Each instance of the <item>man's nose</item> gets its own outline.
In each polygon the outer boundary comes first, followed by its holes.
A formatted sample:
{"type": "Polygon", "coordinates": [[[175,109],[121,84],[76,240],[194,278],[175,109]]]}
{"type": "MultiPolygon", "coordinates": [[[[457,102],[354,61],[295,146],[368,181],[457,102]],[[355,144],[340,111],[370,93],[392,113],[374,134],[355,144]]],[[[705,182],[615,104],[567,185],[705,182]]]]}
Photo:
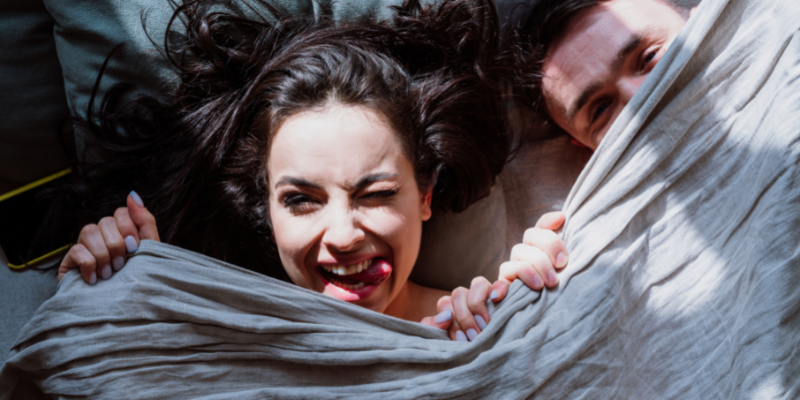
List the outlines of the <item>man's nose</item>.
{"type": "Polygon", "coordinates": [[[332,251],[345,253],[357,250],[359,246],[363,241],[365,237],[365,233],[359,223],[356,215],[350,211],[338,210],[329,216],[327,227],[322,239],[322,243],[332,251]]]}
{"type": "Polygon", "coordinates": [[[646,77],[646,75],[641,76],[627,77],[623,78],[619,81],[618,86],[620,101],[625,105],[629,102],[635,93],[639,88],[646,77]]]}

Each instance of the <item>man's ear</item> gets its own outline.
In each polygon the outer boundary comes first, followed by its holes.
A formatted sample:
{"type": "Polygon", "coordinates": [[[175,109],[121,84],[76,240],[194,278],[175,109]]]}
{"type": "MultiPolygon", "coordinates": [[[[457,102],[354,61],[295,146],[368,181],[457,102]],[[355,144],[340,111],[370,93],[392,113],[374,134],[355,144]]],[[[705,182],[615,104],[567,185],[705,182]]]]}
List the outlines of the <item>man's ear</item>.
{"type": "Polygon", "coordinates": [[[430,219],[432,215],[431,202],[432,204],[432,196],[433,186],[427,190],[421,193],[422,220],[422,221],[426,221],[430,219]]]}

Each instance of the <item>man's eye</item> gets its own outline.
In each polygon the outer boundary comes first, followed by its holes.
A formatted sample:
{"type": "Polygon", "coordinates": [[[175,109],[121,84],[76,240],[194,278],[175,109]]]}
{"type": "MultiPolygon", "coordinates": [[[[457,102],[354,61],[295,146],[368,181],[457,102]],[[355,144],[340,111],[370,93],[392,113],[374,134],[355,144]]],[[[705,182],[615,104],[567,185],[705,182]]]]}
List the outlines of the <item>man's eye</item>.
{"type": "Polygon", "coordinates": [[[640,71],[643,72],[648,72],[653,69],[651,68],[654,66],[650,66],[650,63],[654,60],[657,55],[658,51],[657,50],[649,53],[644,58],[640,67],[640,71]]]}
{"type": "Polygon", "coordinates": [[[602,103],[597,107],[592,115],[590,122],[591,123],[593,123],[610,107],[611,103],[610,101],[607,101],[602,103]]]}

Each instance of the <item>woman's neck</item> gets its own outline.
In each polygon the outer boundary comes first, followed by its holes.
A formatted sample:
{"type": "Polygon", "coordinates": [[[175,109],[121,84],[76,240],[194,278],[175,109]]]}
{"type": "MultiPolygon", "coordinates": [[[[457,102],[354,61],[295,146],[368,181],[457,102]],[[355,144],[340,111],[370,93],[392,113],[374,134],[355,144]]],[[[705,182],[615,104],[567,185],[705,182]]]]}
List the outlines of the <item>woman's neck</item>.
{"type": "Polygon", "coordinates": [[[449,292],[421,286],[407,280],[406,285],[389,305],[384,312],[384,314],[398,318],[415,322],[419,322],[422,318],[437,314],[437,303],[439,298],[450,294],[449,292]]]}

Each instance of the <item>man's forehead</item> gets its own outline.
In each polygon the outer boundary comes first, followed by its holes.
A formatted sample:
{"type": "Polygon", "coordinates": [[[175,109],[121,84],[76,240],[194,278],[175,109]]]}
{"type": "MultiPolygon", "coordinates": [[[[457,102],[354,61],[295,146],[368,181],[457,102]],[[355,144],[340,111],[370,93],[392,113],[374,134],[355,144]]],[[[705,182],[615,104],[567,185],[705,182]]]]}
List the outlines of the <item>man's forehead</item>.
{"type": "Polygon", "coordinates": [[[568,108],[587,87],[610,76],[619,52],[636,34],[638,27],[619,14],[631,6],[630,0],[612,0],[589,8],[576,15],[567,27],[565,35],[552,43],[543,66],[542,90],[549,108],[567,114],[568,108]]]}
{"type": "Polygon", "coordinates": [[[567,104],[574,100],[586,86],[600,77],[608,75],[610,63],[614,57],[613,52],[605,50],[615,45],[607,40],[609,29],[601,27],[604,23],[620,24],[612,19],[605,8],[600,5],[586,10],[577,15],[571,22],[566,31],[565,35],[551,45],[543,66],[542,89],[549,108],[563,114],[567,112],[567,104]]]}

